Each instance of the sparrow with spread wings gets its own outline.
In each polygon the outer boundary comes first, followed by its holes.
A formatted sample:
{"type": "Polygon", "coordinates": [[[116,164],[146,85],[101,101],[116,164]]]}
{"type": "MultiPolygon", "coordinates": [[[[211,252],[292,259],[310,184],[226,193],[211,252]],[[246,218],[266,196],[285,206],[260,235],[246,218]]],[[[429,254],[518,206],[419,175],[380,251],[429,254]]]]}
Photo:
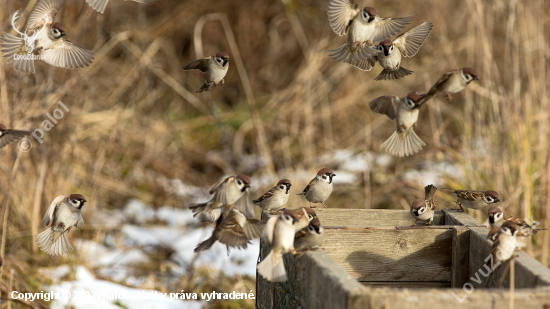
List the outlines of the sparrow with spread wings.
{"type": "MultiPolygon", "coordinates": [[[[64,4],[65,0],[39,0],[31,12],[26,24],[26,31],[33,31],[33,35],[29,37],[24,33],[17,31],[25,37],[17,37],[4,32],[0,44],[2,53],[8,64],[17,70],[27,73],[35,73],[34,59],[42,60],[47,63],[54,66],[68,69],[81,68],[89,65],[94,58],[94,53],[73,43],[65,38],[67,34],[65,26],[58,22],[53,22],[56,15],[64,4]]],[[[12,24],[14,24],[17,15],[15,15],[12,24]]]]}

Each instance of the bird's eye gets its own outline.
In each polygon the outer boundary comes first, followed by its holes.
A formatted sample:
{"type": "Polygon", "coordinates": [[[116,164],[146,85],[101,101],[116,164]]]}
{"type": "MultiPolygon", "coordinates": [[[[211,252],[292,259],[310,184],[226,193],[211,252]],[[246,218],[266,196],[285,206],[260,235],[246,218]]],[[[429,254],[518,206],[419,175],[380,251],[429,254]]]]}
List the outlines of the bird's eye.
{"type": "Polygon", "coordinates": [[[323,174],[322,178],[325,179],[328,177],[324,175],[323,174]]]}
{"type": "Polygon", "coordinates": [[[281,184],[280,189],[284,189],[285,187],[286,186],[282,185],[281,184]]]}
{"type": "Polygon", "coordinates": [[[363,12],[362,14],[363,18],[367,19],[369,15],[368,14],[367,12],[363,12]]]}
{"type": "Polygon", "coordinates": [[[308,217],[310,220],[314,218],[313,217],[311,214],[308,214],[308,217]]]}
{"type": "Polygon", "coordinates": [[[410,101],[412,100],[406,99],[405,101],[408,106],[410,107],[414,107],[414,102],[410,101]]]}
{"type": "Polygon", "coordinates": [[[242,181],[241,180],[237,180],[238,185],[242,185],[242,181]]]}
{"type": "Polygon", "coordinates": [[[312,232],[314,231],[314,228],[312,226],[308,226],[308,230],[312,232]]]}
{"type": "Polygon", "coordinates": [[[378,45],[378,48],[379,50],[383,50],[383,46],[382,45],[378,45]]]}
{"type": "Polygon", "coordinates": [[[285,220],[289,221],[291,219],[289,215],[285,215],[284,219],[285,217],[285,220]]]}
{"type": "Polygon", "coordinates": [[[491,197],[486,197],[486,200],[489,202],[493,202],[493,198],[491,197]]]}

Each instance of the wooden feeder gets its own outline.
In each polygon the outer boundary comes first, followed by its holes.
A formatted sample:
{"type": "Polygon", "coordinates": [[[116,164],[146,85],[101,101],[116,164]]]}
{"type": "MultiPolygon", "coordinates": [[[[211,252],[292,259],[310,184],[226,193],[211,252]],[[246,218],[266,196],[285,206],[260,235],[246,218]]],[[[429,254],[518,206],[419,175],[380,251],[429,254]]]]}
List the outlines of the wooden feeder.
{"type": "MultiPolygon", "coordinates": [[[[300,257],[286,254],[284,260],[289,279],[282,283],[270,283],[257,274],[257,309],[282,308],[342,309],[347,308],[367,309],[414,308],[424,309],[431,308],[445,309],[472,308],[511,308],[509,274],[509,263],[503,264],[490,273],[484,265],[492,244],[487,238],[489,229],[464,213],[453,210],[436,211],[432,226],[411,226],[413,221],[408,210],[317,209],[317,214],[325,230],[326,235],[320,250],[310,251],[300,257]]],[[[514,275],[515,281],[512,305],[519,309],[528,308],[550,309],[550,270],[523,252],[518,251],[514,260],[514,275]]],[[[260,254],[261,260],[269,253],[269,246],[262,244],[260,254]]]]}

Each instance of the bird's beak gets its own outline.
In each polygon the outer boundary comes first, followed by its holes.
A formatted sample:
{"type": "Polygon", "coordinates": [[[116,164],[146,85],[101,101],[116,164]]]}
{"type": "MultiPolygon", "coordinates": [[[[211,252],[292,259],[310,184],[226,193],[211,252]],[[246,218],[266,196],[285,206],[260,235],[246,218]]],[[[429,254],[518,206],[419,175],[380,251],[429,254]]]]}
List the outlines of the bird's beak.
{"type": "Polygon", "coordinates": [[[335,172],[334,174],[333,172],[331,176],[333,177],[336,176],[335,172]]]}
{"type": "Polygon", "coordinates": [[[67,36],[66,32],[62,32],[62,36],[67,36]]]}
{"type": "Polygon", "coordinates": [[[500,199],[498,198],[496,198],[496,202],[500,202],[500,199]]]}
{"type": "Polygon", "coordinates": [[[83,202],[87,202],[88,201],[84,199],[83,202]]]}
{"type": "Polygon", "coordinates": [[[475,79],[479,81],[480,81],[480,77],[478,75],[475,79]]]}

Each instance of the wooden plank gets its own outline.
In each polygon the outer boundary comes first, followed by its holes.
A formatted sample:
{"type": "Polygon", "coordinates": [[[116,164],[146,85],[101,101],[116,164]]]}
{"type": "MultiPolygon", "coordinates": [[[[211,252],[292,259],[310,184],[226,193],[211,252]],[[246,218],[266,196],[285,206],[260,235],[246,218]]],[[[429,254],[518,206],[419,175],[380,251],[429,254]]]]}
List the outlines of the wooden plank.
{"type": "Polygon", "coordinates": [[[360,281],[451,281],[451,252],[452,230],[446,229],[412,229],[400,230],[392,229],[334,230],[328,229],[321,247],[332,259],[355,278],[360,281]]]}
{"type": "Polygon", "coordinates": [[[456,227],[453,229],[452,240],[452,253],[451,284],[452,287],[462,287],[462,285],[468,281],[469,269],[469,229],[465,227],[456,227]]]}
{"type": "Polygon", "coordinates": [[[412,282],[406,281],[408,282],[402,281],[397,282],[391,281],[382,281],[378,282],[372,281],[366,282],[359,282],[363,285],[367,287],[380,287],[403,288],[409,288],[407,289],[416,288],[451,288],[450,282],[446,281],[438,282],[427,281],[423,282],[417,281],[412,282]]]}
{"type": "MultiPolygon", "coordinates": [[[[340,209],[330,208],[326,209],[322,208],[316,208],[315,210],[322,225],[339,226],[411,226],[414,221],[411,217],[409,210],[366,209],[340,209]]],[[[433,225],[444,225],[444,216],[439,210],[435,210],[433,225]]]]}
{"type": "MultiPolygon", "coordinates": [[[[510,296],[508,289],[475,289],[473,292],[467,293],[462,289],[401,289],[377,288],[365,292],[369,294],[369,305],[364,307],[355,306],[350,308],[364,309],[371,308],[427,309],[425,308],[451,309],[509,308],[510,296]]],[[[514,308],[547,308],[550,303],[550,289],[526,289],[514,292],[514,308]]],[[[313,308],[307,306],[304,308],[313,308]]]]}
{"type": "MultiPolygon", "coordinates": [[[[341,308],[350,308],[349,304],[350,300],[354,300],[361,308],[367,308],[369,296],[364,293],[365,289],[360,283],[355,280],[341,267],[324,252],[320,250],[306,252],[302,257],[285,255],[285,263],[289,280],[281,284],[281,293],[287,293],[292,295],[294,301],[300,304],[302,308],[328,309],[341,308]]],[[[287,307],[281,306],[275,306],[275,308],[287,309],[290,308],[299,308],[296,306],[287,307]]],[[[272,307],[262,307],[268,309],[272,307]]]]}
{"type": "Polygon", "coordinates": [[[446,225],[460,225],[476,227],[487,227],[487,226],[479,223],[473,218],[466,213],[450,209],[443,209],[442,212],[444,215],[444,221],[446,225]]]}

